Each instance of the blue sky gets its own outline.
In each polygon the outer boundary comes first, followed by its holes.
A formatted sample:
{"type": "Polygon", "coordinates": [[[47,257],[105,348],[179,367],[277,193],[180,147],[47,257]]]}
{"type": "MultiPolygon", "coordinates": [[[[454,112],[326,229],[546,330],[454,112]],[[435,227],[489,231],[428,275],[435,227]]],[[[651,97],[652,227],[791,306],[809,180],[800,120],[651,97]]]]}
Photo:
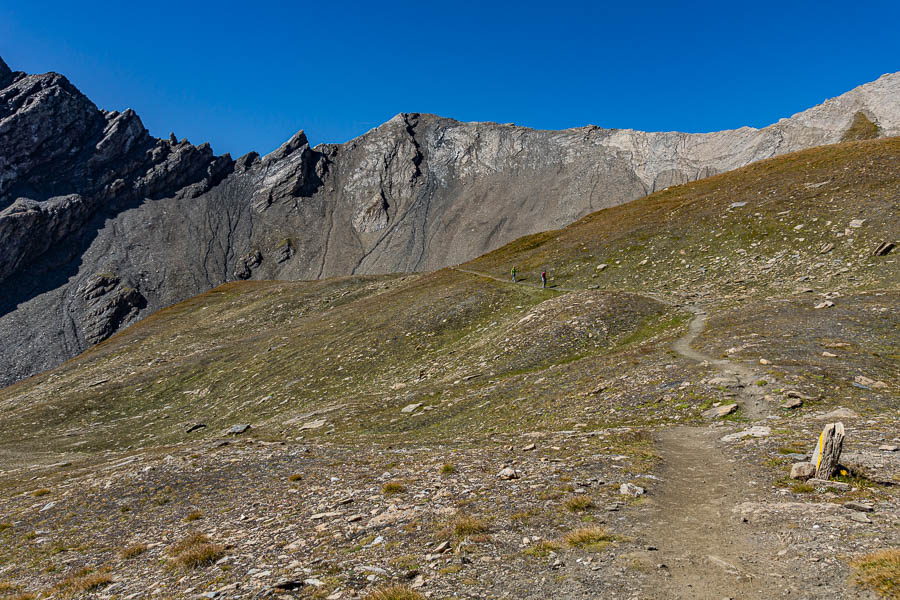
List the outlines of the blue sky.
{"type": "Polygon", "coordinates": [[[900,2],[617,2],[418,2],[167,2],[139,3],[0,1],[0,54],[14,70],[63,73],[102,109],[135,108],[152,134],[165,137],[171,131],[196,143],[209,140],[217,153],[269,152],[301,128],[313,143],[347,141],[400,112],[428,112],[463,120],[510,122],[546,130],[586,125],[649,130],[709,131],[748,125],[762,127],[900,67],[900,2]]]}

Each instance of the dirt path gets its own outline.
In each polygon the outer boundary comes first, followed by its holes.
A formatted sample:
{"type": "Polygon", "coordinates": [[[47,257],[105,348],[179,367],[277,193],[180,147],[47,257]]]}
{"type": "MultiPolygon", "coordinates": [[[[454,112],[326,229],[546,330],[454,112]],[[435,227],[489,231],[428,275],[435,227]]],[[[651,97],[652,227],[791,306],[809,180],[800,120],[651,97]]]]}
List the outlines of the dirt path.
{"type": "MultiPolygon", "coordinates": [[[[649,550],[634,557],[641,564],[651,569],[642,597],[686,599],[773,598],[775,591],[766,589],[767,576],[777,569],[774,549],[758,547],[748,536],[748,527],[731,510],[738,504],[756,499],[759,495],[745,466],[725,454],[719,438],[724,433],[718,427],[673,427],[657,434],[657,447],[662,458],[661,485],[650,491],[646,511],[641,517],[649,550]]],[[[681,306],[694,314],[687,331],[672,344],[672,349],[682,357],[712,368],[723,381],[723,385],[735,391],[743,416],[751,420],[762,419],[766,413],[764,394],[755,383],[760,378],[752,368],[721,359],[716,359],[692,348],[692,344],[705,329],[708,314],[704,308],[693,305],[678,305],[657,295],[645,293],[641,295],[671,306],[681,306]]],[[[461,272],[511,284],[511,281],[483,273],[456,268],[461,272]]],[[[554,286],[548,289],[565,292],[574,290],[554,286]]],[[[525,281],[517,284],[537,287],[525,281]]]]}

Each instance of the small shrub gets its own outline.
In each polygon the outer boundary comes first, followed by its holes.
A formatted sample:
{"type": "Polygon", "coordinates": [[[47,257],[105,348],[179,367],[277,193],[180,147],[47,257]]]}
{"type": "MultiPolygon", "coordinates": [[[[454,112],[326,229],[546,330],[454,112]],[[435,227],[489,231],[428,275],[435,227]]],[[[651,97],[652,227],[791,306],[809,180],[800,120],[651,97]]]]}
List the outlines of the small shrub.
{"type": "Polygon", "coordinates": [[[148,548],[147,544],[141,543],[134,543],[136,544],[131,544],[120,550],[119,557],[126,560],[133,558],[145,552],[148,548]]]}
{"type": "Polygon", "coordinates": [[[442,475],[451,475],[456,473],[457,469],[455,465],[448,463],[444,463],[439,470],[442,475]]]}
{"type": "Polygon", "coordinates": [[[457,537],[465,537],[478,534],[483,534],[489,532],[489,526],[488,522],[480,518],[468,515],[459,515],[453,522],[452,526],[453,534],[457,537]]]}
{"type": "Polygon", "coordinates": [[[756,385],[761,387],[767,385],[767,381],[763,379],[761,379],[756,382],[756,385]]]}
{"type": "Polygon", "coordinates": [[[405,586],[399,585],[383,587],[376,590],[365,596],[363,600],[425,600],[425,596],[405,586]]]}
{"type": "Polygon", "coordinates": [[[0,532],[2,532],[13,527],[11,523],[4,522],[0,522],[0,532]]]}
{"type": "Polygon", "coordinates": [[[0,592],[13,592],[18,590],[19,586],[10,582],[4,581],[0,581],[0,592]]]}
{"type": "Polygon", "coordinates": [[[857,583],[874,590],[886,598],[900,598],[900,549],[894,548],[868,554],[860,557],[851,562],[857,583]]]}
{"type": "Polygon", "coordinates": [[[225,545],[211,543],[208,537],[201,533],[192,533],[169,548],[167,552],[170,556],[172,565],[187,568],[196,568],[211,564],[223,556],[225,552],[225,545]]]}
{"type": "Polygon", "coordinates": [[[50,494],[50,490],[46,488],[42,488],[33,491],[32,494],[35,497],[41,497],[50,494]]]}
{"type": "Polygon", "coordinates": [[[406,486],[402,483],[398,481],[391,481],[386,483],[382,487],[382,491],[385,495],[389,496],[398,494],[402,493],[406,491],[406,486]]]}
{"type": "Polygon", "coordinates": [[[565,504],[565,508],[571,512],[582,512],[593,509],[596,506],[590,496],[582,495],[574,496],[566,500],[565,504]]]}
{"type": "Polygon", "coordinates": [[[295,482],[300,481],[303,479],[303,475],[298,473],[293,473],[295,474],[292,474],[287,478],[289,482],[295,482]]]}
{"type": "Polygon", "coordinates": [[[614,541],[614,537],[607,532],[604,528],[597,526],[574,529],[564,536],[564,542],[571,547],[592,551],[597,551],[603,548],[611,542],[614,541]]]}
{"type": "Polygon", "coordinates": [[[185,520],[186,522],[190,522],[198,520],[203,518],[203,513],[198,510],[193,510],[186,515],[185,520]]]}

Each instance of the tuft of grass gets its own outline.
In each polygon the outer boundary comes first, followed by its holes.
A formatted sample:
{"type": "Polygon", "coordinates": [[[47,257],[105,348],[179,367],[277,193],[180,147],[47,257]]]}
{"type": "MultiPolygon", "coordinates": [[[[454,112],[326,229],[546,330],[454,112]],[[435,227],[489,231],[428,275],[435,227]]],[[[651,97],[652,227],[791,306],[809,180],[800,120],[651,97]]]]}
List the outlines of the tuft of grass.
{"type": "Polygon", "coordinates": [[[558,552],[562,549],[562,545],[558,542],[549,540],[542,540],[533,544],[523,551],[524,554],[531,556],[542,558],[547,557],[551,552],[558,552]]]}
{"type": "Polygon", "coordinates": [[[483,534],[489,532],[489,523],[485,520],[481,518],[468,515],[459,515],[453,520],[452,527],[453,534],[457,537],[466,537],[479,534],[483,534]]]}
{"type": "Polygon", "coordinates": [[[190,522],[198,520],[203,518],[203,513],[199,510],[193,510],[188,513],[184,519],[186,522],[190,522]]]}
{"type": "Polygon", "coordinates": [[[796,483],[791,486],[792,493],[801,494],[812,493],[815,491],[815,487],[807,483],[796,483]]]}
{"type": "Polygon", "coordinates": [[[13,527],[14,526],[10,523],[6,522],[0,522],[0,532],[2,532],[13,527]]]}
{"type": "Polygon", "coordinates": [[[573,496],[566,500],[564,504],[565,508],[571,512],[582,512],[590,510],[596,507],[591,497],[586,495],[579,495],[577,496],[573,496]]]}
{"type": "Polygon", "coordinates": [[[456,473],[457,469],[455,465],[448,463],[444,463],[439,470],[442,475],[451,475],[456,473]]]}
{"type": "Polygon", "coordinates": [[[127,560],[133,558],[145,552],[148,548],[147,544],[143,543],[135,543],[127,546],[121,549],[119,553],[119,558],[127,560]]]}
{"type": "Polygon", "coordinates": [[[599,551],[615,539],[605,528],[598,526],[593,526],[576,529],[571,531],[564,536],[563,541],[570,547],[591,551],[599,551]]]}
{"type": "Polygon", "coordinates": [[[89,568],[82,568],[60,582],[56,587],[64,594],[68,596],[78,596],[91,591],[96,590],[112,582],[112,577],[104,571],[96,572],[89,568]]]}
{"type": "Polygon", "coordinates": [[[35,490],[32,492],[32,496],[37,497],[41,497],[47,495],[51,493],[50,489],[45,488],[42,488],[35,490]]]}
{"type": "Polygon", "coordinates": [[[392,481],[385,483],[382,487],[382,493],[388,496],[399,494],[405,492],[407,488],[402,482],[396,481],[392,481]]]}
{"type": "Polygon", "coordinates": [[[857,584],[870,588],[886,598],[900,598],[900,549],[893,548],[867,554],[856,559],[851,562],[857,584]]]}
{"type": "Polygon", "coordinates": [[[303,479],[303,475],[299,473],[295,473],[288,476],[287,480],[290,482],[295,482],[300,481],[303,479]]]}
{"type": "Polygon", "coordinates": [[[365,596],[362,600],[425,600],[425,596],[417,592],[406,586],[397,585],[387,587],[383,587],[376,590],[365,596]]]}
{"type": "Polygon", "coordinates": [[[187,536],[177,543],[168,548],[167,552],[170,556],[172,565],[185,568],[197,568],[211,564],[220,558],[225,554],[225,545],[212,543],[206,535],[201,533],[192,533],[187,536]]]}

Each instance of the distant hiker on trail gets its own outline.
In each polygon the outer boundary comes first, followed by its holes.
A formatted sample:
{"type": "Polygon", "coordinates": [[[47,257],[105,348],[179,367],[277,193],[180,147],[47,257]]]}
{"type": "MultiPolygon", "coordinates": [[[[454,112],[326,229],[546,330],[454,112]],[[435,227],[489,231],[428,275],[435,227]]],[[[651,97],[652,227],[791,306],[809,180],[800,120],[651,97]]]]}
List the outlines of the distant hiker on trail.
{"type": "Polygon", "coordinates": [[[547,278],[546,271],[542,271],[541,276],[541,278],[542,288],[546,288],[547,278]]]}
{"type": "Polygon", "coordinates": [[[517,282],[517,272],[516,267],[512,267],[511,272],[512,283],[513,282],[517,282]]]}

